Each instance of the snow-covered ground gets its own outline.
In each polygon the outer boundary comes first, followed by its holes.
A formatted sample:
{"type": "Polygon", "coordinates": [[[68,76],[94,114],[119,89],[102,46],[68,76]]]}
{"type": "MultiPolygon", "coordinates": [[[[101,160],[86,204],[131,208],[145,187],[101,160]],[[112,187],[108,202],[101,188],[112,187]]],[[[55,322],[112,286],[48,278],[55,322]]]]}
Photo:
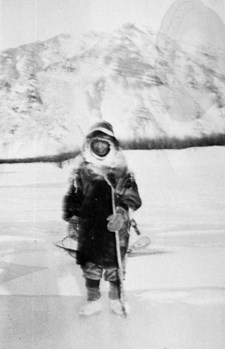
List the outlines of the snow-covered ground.
{"type": "MultiPolygon", "coordinates": [[[[127,151],[126,155],[131,167],[135,173],[144,205],[135,215],[143,235],[148,235],[151,239],[151,248],[159,252],[150,256],[128,258],[126,285],[127,297],[131,304],[131,315],[126,319],[117,317],[110,313],[107,306],[107,284],[102,283],[103,299],[105,306],[103,313],[86,319],[80,318],[77,314],[85,293],[81,274],[73,259],[62,250],[56,248],[53,243],[61,239],[65,234],[65,224],[61,219],[61,206],[62,198],[66,191],[71,165],[66,165],[61,169],[51,164],[0,165],[0,347],[4,349],[62,348],[131,349],[135,348],[170,349],[225,349],[225,343],[225,200],[225,147],[212,147],[180,150],[142,151],[127,151]]],[[[133,232],[131,241],[136,238],[133,232]]]]}

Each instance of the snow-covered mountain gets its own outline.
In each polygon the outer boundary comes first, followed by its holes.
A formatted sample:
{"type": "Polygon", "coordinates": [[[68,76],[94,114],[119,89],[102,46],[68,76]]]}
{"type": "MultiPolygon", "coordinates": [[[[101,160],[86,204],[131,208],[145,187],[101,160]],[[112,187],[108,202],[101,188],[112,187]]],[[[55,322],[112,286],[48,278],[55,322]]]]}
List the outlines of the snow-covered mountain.
{"type": "Polygon", "coordinates": [[[225,75],[220,67],[224,58],[225,52],[208,53],[207,47],[202,47],[189,54],[176,43],[163,36],[158,40],[149,29],[139,29],[131,24],[127,24],[110,34],[89,32],[81,37],[63,34],[42,42],[37,42],[2,51],[0,55],[0,93],[1,97],[0,114],[0,158],[43,155],[73,150],[79,145],[88,127],[96,120],[103,119],[111,121],[119,139],[162,139],[175,137],[180,139],[225,133],[225,75]]]}

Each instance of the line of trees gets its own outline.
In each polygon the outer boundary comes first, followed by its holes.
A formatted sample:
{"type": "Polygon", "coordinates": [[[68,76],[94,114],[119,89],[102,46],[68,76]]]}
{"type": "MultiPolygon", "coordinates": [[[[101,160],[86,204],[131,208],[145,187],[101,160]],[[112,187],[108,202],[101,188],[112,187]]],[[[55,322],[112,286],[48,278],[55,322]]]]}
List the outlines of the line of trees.
{"type": "Polygon", "coordinates": [[[174,137],[167,137],[151,139],[147,138],[143,138],[128,140],[123,140],[120,142],[123,149],[144,149],[148,150],[167,149],[183,149],[193,147],[219,146],[225,146],[225,134],[213,134],[211,135],[205,135],[200,138],[192,137],[186,137],[185,139],[181,139],[174,137]]]}

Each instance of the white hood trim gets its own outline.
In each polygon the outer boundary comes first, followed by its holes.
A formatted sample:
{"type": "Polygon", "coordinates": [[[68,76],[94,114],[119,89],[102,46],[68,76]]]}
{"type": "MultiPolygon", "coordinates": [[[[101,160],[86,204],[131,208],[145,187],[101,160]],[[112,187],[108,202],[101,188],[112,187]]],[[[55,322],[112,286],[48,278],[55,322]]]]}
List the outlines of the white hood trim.
{"type": "Polygon", "coordinates": [[[85,161],[91,165],[92,170],[96,173],[101,174],[103,175],[107,170],[112,169],[118,170],[126,168],[126,162],[125,158],[120,149],[117,148],[113,142],[107,139],[103,138],[103,140],[108,142],[110,147],[110,151],[109,152],[106,156],[102,157],[97,156],[91,149],[91,141],[87,141],[84,146],[83,150],[82,155],[85,161]]]}

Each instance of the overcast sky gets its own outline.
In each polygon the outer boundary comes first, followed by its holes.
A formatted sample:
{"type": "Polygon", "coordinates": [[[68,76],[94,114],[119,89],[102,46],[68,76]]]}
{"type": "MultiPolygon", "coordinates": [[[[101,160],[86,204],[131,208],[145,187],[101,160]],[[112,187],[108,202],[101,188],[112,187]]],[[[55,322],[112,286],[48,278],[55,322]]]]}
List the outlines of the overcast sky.
{"type": "MultiPolygon", "coordinates": [[[[148,26],[157,32],[161,25],[163,18],[175,0],[0,0],[1,16],[1,21],[0,34],[1,44],[0,49],[15,47],[19,45],[37,40],[44,40],[61,33],[81,33],[88,30],[103,31],[112,31],[127,22],[134,23],[139,26],[148,26]]],[[[225,23],[225,0],[202,0],[203,3],[214,9],[225,23]]],[[[180,0],[178,2],[187,2],[190,0],[180,0]]]]}

